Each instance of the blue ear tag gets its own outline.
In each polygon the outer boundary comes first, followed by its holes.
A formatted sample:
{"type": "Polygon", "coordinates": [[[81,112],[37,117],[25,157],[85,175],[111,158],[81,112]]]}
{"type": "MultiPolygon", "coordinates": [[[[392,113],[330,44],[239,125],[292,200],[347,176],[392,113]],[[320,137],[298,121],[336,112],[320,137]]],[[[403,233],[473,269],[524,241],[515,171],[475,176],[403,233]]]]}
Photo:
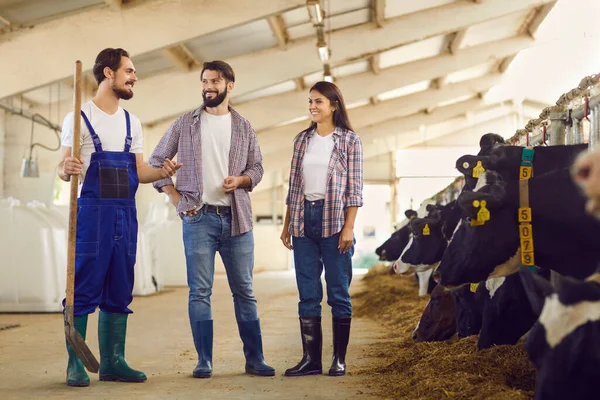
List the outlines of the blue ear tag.
{"type": "Polygon", "coordinates": [[[527,164],[532,164],[534,156],[534,150],[535,149],[526,147],[527,148],[523,148],[522,153],[522,165],[527,164]]]}
{"type": "Polygon", "coordinates": [[[535,266],[527,266],[528,269],[532,272],[537,272],[539,267],[538,267],[534,265],[535,266]]]}

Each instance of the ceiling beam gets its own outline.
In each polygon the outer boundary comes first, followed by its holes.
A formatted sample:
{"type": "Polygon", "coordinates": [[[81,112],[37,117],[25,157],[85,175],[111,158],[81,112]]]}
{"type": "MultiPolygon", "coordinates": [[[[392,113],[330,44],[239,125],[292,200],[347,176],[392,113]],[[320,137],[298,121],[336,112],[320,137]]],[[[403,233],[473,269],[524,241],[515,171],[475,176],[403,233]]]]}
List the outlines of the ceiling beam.
{"type": "MultiPolygon", "coordinates": [[[[519,51],[531,47],[535,42],[528,36],[523,36],[505,39],[463,49],[455,55],[446,54],[388,68],[382,69],[377,79],[373,79],[373,74],[369,72],[339,78],[335,84],[340,87],[347,103],[359,102],[387,91],[470,68],[484,63],[495,58],[500,58],[515,54],[519,51]]],[[[252,122],[256,130],[265,129],[306,114],[304,94],[293,92],[287,92],[282,94],[257,99],[247,103],[238,104],[237,110],[252,122]],[[277,113],[265,113],[264,110],[277,110],[277,113]]]]}
{"type": "MultiPolygon", "coordinates": [[[[17,77],[0,86],[0,98],[70,75],[71,63],[48,63],[43,67],[36,60],[40,58],[66,60],[78,58],[91,67],[97,51],[103,44],[94,45],[99,39],[95,33],[100,30],[109,32],[109,37],[102,37],[103,42],[117,41],[133,55],[157,48],[163,48],[185,41],[185,37],[191,37],[246,20],[259,17],[255,6],[242,7],[232,18],[226,11],[232,8],[233,0],[206,3],[194,14],[195,1],[191,7],[165,6],[166,0],[156,0],[148,4],[144,3],[132,10],[126,7],[121,14],[122,18],[115,19],[113,13],[106,9],[86,13],[86,18],[66,18],[56,25],[52,23],[18,36],[9,43],[0,43],[0,54],[19,61],[14,63],[0,63],[0,74],[17,77]],[[81,44],[69,45],[74,30],[66,28],[80,25],[81,44]],[[198,21],[194,15],[206,15],[208,11],[217,17],[198,21]],[[127,20],[127,29],[121,26],[123,20],[127,20]],[[147,40],[149,36],[159,38],[151,41],[147,40]],[[27,66],[16,69],[13,64],[27,66]],[[27,59],[35,54],[35,59],[27,59]]],[[[332,55],[332,65],[338,65],[349,60],[362,59],[378,52],[440,34],[454,32],[465,27],[545,3],[550,0],[490,0],[481,5],[465,2],[456,2],[387,20],[384,29],[375,29],[371,23],[364,25],[332,32],[331,39],[340,44],[332,55]],[[380,47],[374,49],[373,43],[377,43],[380,47]]],[[[236,72],[236,86],[233,93],[240,95],[321,70],[322,66],[314,55],[314,40],[310,38],[289,43],[287,52],[275,48],[227,59],[236,72]],[[256,69],[261,63],[272,68],[256,69]]],[[[194,108],[200,103],[197,91],[198,74],[173,71],[144,79],[136,88],[136,95],[130,102],[144,123],[160,121],[194,108]],[[158,90],[162,95],[156,96],[158,90]]],[[[260,7],[261,15],[271,15],[290,8],[291,3],[305,3],[300,0],[274,0],[268,2],[266,7],[260,7]]]]}
{"type": "Polygon", "coordinates": [[[180,44],[163,50],[163,55],[173,62],[181,71],[188,72],[197,70],[202,67],[202,62],[196,59],[192,52],[189,50],[185,44],[180,44]]]}
{"type": "Polygon", "coordinates": [[[0,14],[0,22],[3,24],[7,26],[11,26],[12,25],[10,21],[2,16],[0,14]]]}
{"type": "Polygon", "coordinates": [[[386,0],[371,0],[371,5],[372,21],[374,21],[377,27],[382,27],[384,23],[385,19],[385,8],[386,0]]]}
{"type": "Polygon", "coordinates": [[[267,18],[270,28],[277,41],[278,46],[281,50],[285,50],[287,48],[287,44],[289,40],[289,36],[284,19],[281,15],[274,15],[267,18]]]}
{"type": "Polygon", "coordinates": [[[464,39],[466,35],[467,29],[462,29],[452,34],[452,37],[448,46],[448,49],[451,54],[456,54],[460,48],[464,39]]]}
{"type": "MultiPolygon", "coordinates": [[[[537,6],[544,0],[488,0],[485,4],[477,5],[464,1],[455,2],[441,6],[386,20],[384,28],[374,28],[372,23],[365,24],[332,32],[331,42],[336,44],[330,60],[332,67],[354,60],[364,60],[383,51],[438,35],[452,33],[469,26],[537,6]]],[[[313,73],[322,71],[322,64],[315,54],[314,37],[289,42],[287,51],[282,51],[277,47],[224,60],[234,67],[236,74],[236,81],[232,96],[243,95],[273,85],[313,73]],[[269,68],[256,68],[256,65],[269,65],[269,68]]],[[[136,89],[136,96],[130,102],[129,108],[145,123],[158,123],[166,120],[171,121],[182,113],[198,107],[200,100],[196,90],[189,90],[199,86],[197,74],[183,74],[176,71],[145,79],[136,89]],[[155,96],[156,88],[160,88],[161,96],[155,96]]],[[[277,121],[277,123],[297,117],[295,116],[277,121]]],[[[432,79],[443,75],[426,77],[432,79]]],[[[395,87],[389,87],[380,93],[395,87]]],[[[261,115],[265,116],[264,110],[261,115]]]]}
{"type": "Polygon", "coordinates": [[[526,31],[531,37],[535,37],[538,29],[541,24],[545,19],[556,4],[558,2],[556,1],[539,7],[535,10],[533,18],[529,22],[528,27],[527,25],[526,31]]]}
{"type": "MultiPolygon", "coordinates": [[[[489,89],[501,81],[501,74],[494,74],[458,83],[450,84],[438,91],[425,91],[380,102],[376,105],[368,105],[348,110],[349,118],[354,129],[361,134],[363,129],[369,126],[378,124],[391,119],[417,113],[424,109],[432,108],[442,103],[465,96],[476,94],[489,89]]],[[[308,126],[306,121],[295,123],[263,131],[258,133],[259,141],[263,155],[277,152],[282,149],[290,146],[296,134],[308,126]]]]}
{"type": "Polygon", "coordinates": [[[14,61],[0,63],[0,76],[12,77],[0,84],[0,98],[23,92],[68,77],[72,72],[72,63],[79,58],[87,69],[92,67],[97,53],[108,44],[115,43],[129,51],[132,56],[167,47],[216,31],[289,10],[296,7],[305,6],[305,0],[270,0],[258,7],[252,2],[242,2],[238,0],[196,1],[156,0],[136,3],[136,7],[124,7],[117,19],[113,10],[105,7],[47,22],[32,29],[11,33],[10,40],[0,41],[0,53],[2,57],[14,61]],[[39,62],[39,60],[60,60],[51,62],[39,62]]]}
{"type": "MultiPolygon", "coordinates": [[[[549,3],[531,10],[528,16],[527,16],[523,25],[519,30],[519,34],[528,34],[530,37],[535,38],[535,34],[541,24],[556,4],[556,1],[549,3]]],[[[498,63],[498,72],[504,73],[507,71],[510,65],[514,61],[516,54],[505,58],[498,63]]]]}

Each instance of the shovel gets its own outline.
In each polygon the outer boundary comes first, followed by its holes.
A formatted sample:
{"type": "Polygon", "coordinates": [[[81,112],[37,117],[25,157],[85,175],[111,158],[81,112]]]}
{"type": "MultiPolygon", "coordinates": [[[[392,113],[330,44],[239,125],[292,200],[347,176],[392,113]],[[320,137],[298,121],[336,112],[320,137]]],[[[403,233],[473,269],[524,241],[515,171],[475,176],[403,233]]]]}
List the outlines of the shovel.
{"type": "MultiPolygon", "coordinates": [[[[76,241],[77,211],[78,185],[78,175],[71,175],[69,215],[67,269],[66,303],[65,310],[65,333],[66,339],[89,372],[97,373],[99,369],[99,363],[79,333],[75,328],[74,323],[74,289],[75,267],[76,241]]],[[[82,66],[81,61],[77,60],[75,64],[74,87],[74,122],[72,156],[78,159],[80,158],[81,100],[82,66]]]]}

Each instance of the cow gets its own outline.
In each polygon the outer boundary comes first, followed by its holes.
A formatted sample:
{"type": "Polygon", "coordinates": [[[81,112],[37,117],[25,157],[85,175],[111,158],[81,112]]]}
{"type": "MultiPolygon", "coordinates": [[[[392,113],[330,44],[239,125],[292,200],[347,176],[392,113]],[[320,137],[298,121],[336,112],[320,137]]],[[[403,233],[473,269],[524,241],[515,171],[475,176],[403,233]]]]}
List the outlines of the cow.
{"type": "MultiPolygon", "coordinates": [[[[401,255],[399,259],[394,263],[393,268],[396,273],[403,274],[435,268],[439,262],[450,238],[461,217],[460,210],[454,201],[444,206],[426,206],[427,215],[424,220],[421,215],[410,221],[411,225],[416,233],[406,246],[406,250],[401,255]],[[422,234],[426,223],[430,231],[428,235],[422,234]],[[434,214],[436,208],[438,212],[434,214]]],[[[479,144],[480,148],[477,157],[489,156],[495,149],[504,145],[505,141],[500,135],[493,133],[488,133],[481,136],[479,144]]],[[[477,179],[473,177],[473,169],[478,165],[475,161],[468,171],[463,168],[465,179],[465,184],[462,191],[470,191],[475,188],[477,179]]]]}
{"type": "Polygon", "coordinates": [[[414,331],[412,336],[415,341],[443,341],[448,339],[456,333],[456,316],[455,301],[451,293],[440,286],[436,286],[433,290],[429,301],[414,331]]]}
{"type": "MultiPolygon", "coordinates": [[[[459,158],[456,162],[456,168],[468,179],[473,178],[473,170],[477,167],[478,163],[486,170],[492,170],[501,176],[505,181],[512,180],[518,180],[519,178],[522,155],[524,147],[520,146],[496,146],[490,150],[488,154],[469,155],[465,155],[459,158]]],[[[533,176],[538,176],[547,172],[558,169],[571,167],[579,154],[587,149],[587,144],[577,144],[579,145],[543,146],[534,147],[533,168],[533,176]]]]}
{"type": "Polygon", "coordinates": [[[597,218],[600,218],[600,149],[587,153],[582,153],[575,162],[572,170],[573,178],[582,190],[588,199],[586,206],[586,210],[597,218]]]}
{"type": "Polygon", "coordinates": [[[410,221],[409,225],[412,236],[398,260],[394,264],[394,270],[399,274],[404,274],[412,272],[421,272],[435,268],[441,259],[454,230],[460,219],[461,214],[459,208],[455,206],[455,202],[452,202],[447,205],[427,205],[428,216],[421,218],[415,218],[410,221]]]}
{"type": "Polygon", "coordinates": [[[449,290],[445,289],[440,286],[436,286],[431,294],[431,298],[426,307],[413,333],[413,339],[416,341],[441,341],[446,340],[451,337],[456,333],[460,339],[462,338],[478,334],[481,328],[482,319],[480,309],[475,299],[475,293],[468,287],[464,287],[453,290],[449,290]]]}
{"type": "MultiPolygon", "coordinates": [[[[476,301],[480,307],[483,318],[478,341],[478,349],[485,349],[497,345],[515,345],[521,337],[529,331],[539,316],[529,306],[526,292],[518,274],[513,274],[506,277],[491,278],[484,282],[480,283],[475,296],[476,301]]],[[[550,280],[550,269],[536,269],[537,273],[546,280],[550,280]]]]}
{"type": "Polygon", "coordinates": [[[417,212],[410,209],[405,211],[405,215],[407,219],[403,225],[397,230],[381,245],[375,251],[378,256],[380,261],[394,261],[398,258],[409,241],[410,231],[408,225],[409,220],[417,216],[417,212]]]}
{"type": "MultiPolygon", "coordinates": [[[[436,280],[444,286],[454,287],[495,277],[506,276],[518,271],[521,259],[518,216],[519,200],[519,182],[514,180],[503,181],[499,174],[487,170],[482,176],[484,184],[474,192],[463,192],[457,200],[464,217],[452,238],[435,273],[436,280]],[[470,221],[476,220],[483,200],[491,218],[482,225],[471,226],[470,221]]],[[[532,227],[534,246],[534,260],[536,265],[551,269],[563,275],[584,278],[594,271],[600,260],[600,236],[596,234],[600,229],[600,223],[584,213],[585,198],[580,194],[571,178],[568,167],[529,178],[529,199],[532,212],[532,227]]]]}
{"type": "Polygon", "coordinates": [[[529,333],[525,342],[525,347],[530,359],[537,369],[535,400],[560,400],[564,399],[583,400],[598,398],[598,382],[600,378],[600,291],[600,273],[597,272],[584,281],[564,276],[557,288],[553,288],[547,281],[522,268],[519,273],[532,309],[539,318],[529,333]]]}

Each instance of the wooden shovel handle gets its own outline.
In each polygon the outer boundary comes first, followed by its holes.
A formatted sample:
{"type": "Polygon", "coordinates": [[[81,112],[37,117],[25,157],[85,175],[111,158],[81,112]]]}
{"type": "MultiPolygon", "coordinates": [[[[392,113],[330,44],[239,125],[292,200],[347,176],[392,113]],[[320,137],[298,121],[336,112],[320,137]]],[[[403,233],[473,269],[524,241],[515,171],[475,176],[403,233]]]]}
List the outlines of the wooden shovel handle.
{"type": "MultiPolygon", "coordinates": [[[[66,305],[68,311],[73,312],[74,298],[74,284],[75,266],[76,244],[77,211],[78,185],[78,175],[72,175],[70,182],[69,218],[68,239],[67,268],[66,305]]],[[[82,63],[78,59],[75,64],[74,85],[74,94],[73,137],[72,156],[78,159],[80,158],[81,116],[81,97],[82,75],[82,63]]]]}

